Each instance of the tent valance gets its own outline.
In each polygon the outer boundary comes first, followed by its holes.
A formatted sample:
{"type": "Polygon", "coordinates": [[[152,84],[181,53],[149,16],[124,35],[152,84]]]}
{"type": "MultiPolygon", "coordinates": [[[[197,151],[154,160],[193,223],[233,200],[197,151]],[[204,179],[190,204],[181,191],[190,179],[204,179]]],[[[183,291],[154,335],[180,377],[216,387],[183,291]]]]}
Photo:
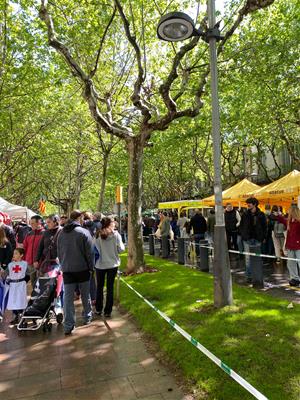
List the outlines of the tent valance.
{"type": "Polygon", "coordinates": [[[255,191],[253,194],[260,202],[260,203],[269,204],[283,205],[288,206],[292,201],[297,202],[300,194],[300,173],[298,170],[294,170],[289,173],[281,178],[255,191]]]}
{"type": "Polygon", "coordinates": [[[0,198],[0,211],[9,215],[12,220],[20,219],[24,218],[28,221],[35,213],[31,210],[26,207],[15,205],[11,203],[10,203],[1,197],[0,198]]]}
{"type": "MultiPolygon", "coordinates": [[[[223,191],[222,194],[223,205],[230,202],[234,206],[241,206],[245,205],[245,200],[253,195],[255,191],[261,188],[257,185],[245,178],[243,180],[229,188],[223,191]]],[[[213,206],[215,203],[215,196],[213,195],[202,200],[204,204],[213,206]]]]}

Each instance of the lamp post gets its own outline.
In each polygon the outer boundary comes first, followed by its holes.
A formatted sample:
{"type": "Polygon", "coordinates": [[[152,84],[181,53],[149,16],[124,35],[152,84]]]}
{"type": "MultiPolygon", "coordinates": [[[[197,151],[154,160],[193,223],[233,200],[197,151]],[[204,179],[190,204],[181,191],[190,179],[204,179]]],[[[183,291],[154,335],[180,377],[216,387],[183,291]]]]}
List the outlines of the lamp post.
{"type": "Polygon", "coordinates": [[[218,92],[217,57],[216,42],[221,39],[220,32],[215,21],[215,0],[207,0],[207,9],[209,25],[209,29],[205,32],[195,27],[192,19],[186,14],[179,12],[170,13],[163,16],[159,22],[157,30],[157,34],[160,39],[168,41],[179,41],[187,39],[193,36],[200,36],[205,40],[209,42],[210,54],[211,89],[212,103],[212,131],[213,149],[214,171],[214,187],[215,201],[216,221],[214,239],[215,246],[214,247],[214,303],[216,307],[220,307],[232,304],[232,286],[227,245],[222,200],[221,161],[220,122],[218,92]]]}

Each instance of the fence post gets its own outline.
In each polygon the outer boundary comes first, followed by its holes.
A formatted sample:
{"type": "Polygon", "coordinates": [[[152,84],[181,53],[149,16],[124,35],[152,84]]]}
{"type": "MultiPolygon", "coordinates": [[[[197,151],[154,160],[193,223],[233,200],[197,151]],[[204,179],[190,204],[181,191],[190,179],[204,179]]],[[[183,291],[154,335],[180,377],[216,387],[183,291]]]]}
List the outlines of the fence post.
{"type": "MultiPolygon", "coordinates": [[[[252,283],[254,288],[264,288],[263,275],[263,262],[262,257],[254,256],[250,256],[250,264],[252,271],[252,283]]],[[[262,245],[259,244],[255,245],[250,245],[249,248],[249,252],[251,253],[260,254],[261,252],[261,246],[262,245]]]]}
{"type": "Polygon", "coordinates": [[[199,250],[200,262],[197,262],[197,266],[201,271],[205,272],[209,272],[209,257],[208,259],[209,253],[208,248],[202,246],[208,246],[208,241],[206,240],[200,240],[199,245],[200,246],[199,250]]]}
{"type": "Polygon", "coordinates": [[[154,234],[150,234],[149,237],[149,254],[151,255],[155,255],[154,240],[154,234]]]}
{"type": "Polygon", "coordinates": [[[162,247],[162,258],[168,258],[169,256],[169,240],[168,236],[163,236],[161,237],[162,247]]]}
{"type": "Polygon", "coordinates": [[[186,239],[178,237],[180,238],[177,238],[178,254],[178,264],[184,265],[185,263],[185,240],[186,239]]]}

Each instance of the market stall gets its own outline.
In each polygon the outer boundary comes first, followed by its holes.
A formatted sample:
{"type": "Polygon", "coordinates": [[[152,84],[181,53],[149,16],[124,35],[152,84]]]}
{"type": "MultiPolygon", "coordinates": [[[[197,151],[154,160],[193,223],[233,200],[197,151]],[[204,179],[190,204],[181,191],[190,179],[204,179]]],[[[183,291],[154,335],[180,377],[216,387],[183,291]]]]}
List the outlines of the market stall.
{"type": "Polygon", "coordinates": [[[300,173],[298,170],[294,170],[289,173],[281,178],[255,191],[253,194],[259,201],[262,204],[279,205],[288,208],[292,202],[298,203],[299,207],[300,193],[300,173]]]}
{"type": "MultiPolygon", "coordinates": [[[[236,207],[242,207],[246,205],[245,200],[253,195],[255,191],[261,188],[257,185],[245,178],[241,181],[229,188],[223,191],[222,194],[223,205],[226,205],[226,203],[230,203],[236,207]]],[[[210,206],[214,206],[215,202],[215,197],[213,194],[212,196],[205,198],[201,200],[205,205],[210,206]]]]}
{"type": "Polygon", "coordinates": [[[10,203],[1,197],[0,198],[0,212],[7,214],[13,221],[16,220],[26,219],[27,222],[35,213],[31,210],[26,207],[22,206],[15,205],[11,203],[10,203]]]}

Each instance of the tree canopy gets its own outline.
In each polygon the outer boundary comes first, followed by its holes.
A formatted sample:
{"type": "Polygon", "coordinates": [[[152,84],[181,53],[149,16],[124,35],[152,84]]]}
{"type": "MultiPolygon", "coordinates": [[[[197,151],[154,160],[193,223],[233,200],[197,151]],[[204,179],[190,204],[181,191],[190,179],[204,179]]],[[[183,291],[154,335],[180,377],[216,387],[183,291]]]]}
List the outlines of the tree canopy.
{"type": "MultiPolygon", "coordinates": [[[[170,44],[159,42],[156,37],[156,25],[161,14],[175,9],[188,10],[191,2],[143,1],[121,2],[133,36],[140,48],[140,62],[145,78],[140,86],[142,105],[138,99],[132,100],[134,83],[139,75],[135,49],[126,38],[124,22],[116,3],[87,1],[80,3],[61,0],[50,4],[51,13],[58,39],[71,49],[71,54],[93,78],[101,101],[100,109],[108,122],[113,120],[114,129],[134,135],[138,134],[146,108],[152,113],[148,123],[163,129],[150,136],[153,147],[147,146],[144,155],[143,208],[155,207],[158,201],[191,197],[201,197],[211,193],[213,178],[210,129],[210,107],[207,43],[187,44],[194,48],[178,62],[176,70],[179,79],[167,78],[175,56],[186,44],[170,44]],[[175,118],[176,122],[169,126],[163,118],[174,107],[166,94],[169,90],[178,110],[192,110],[201,106],[201,113],[193,118],[175,118]],[[195,96],[201,86],[202,78],[205,82],[199,105],[195,96]]],[[[94,210],[99,206],[104,210],[110,210],[114,202],[114,187],[118,184],[128,188],[128,156],[125,144],[117,138],[112,140],[103,127],[93,119],[82,96],[83,84],[70,70],[64,59],[47,44],[45,26],[38,16],[41,3],[34,1],[5,1],[1,3],[0,88],[0,170],[0,185],[1,195],[14,202],[36,208],[40,197],[44,194],[54,209],[58,207],[62,213],[75,205],[94,210]]],[[[299,36],[299,2],[278,0],[269,6],[246,16],[219,55],[219,71],[222,142],[223,179],[225,186],[237,181],[245,175],[245,154],[257,163],[262,179],[267,181],[285,172],[277,159],[282,148],[292,158],[292,167],[299,167],[299,36]],[[264,159],[267,152],[276,160],[274,174],[265,168],[264,159]]],[[[223,13],[221,28],[225,35],[237,15],[237,9],[256,2],[228,1],[223,13]]],[[[205,14],[201,6],[197,22],[205,25],[205,14]]]]}

